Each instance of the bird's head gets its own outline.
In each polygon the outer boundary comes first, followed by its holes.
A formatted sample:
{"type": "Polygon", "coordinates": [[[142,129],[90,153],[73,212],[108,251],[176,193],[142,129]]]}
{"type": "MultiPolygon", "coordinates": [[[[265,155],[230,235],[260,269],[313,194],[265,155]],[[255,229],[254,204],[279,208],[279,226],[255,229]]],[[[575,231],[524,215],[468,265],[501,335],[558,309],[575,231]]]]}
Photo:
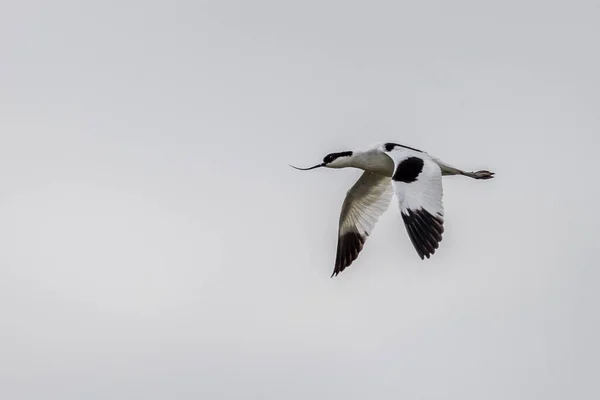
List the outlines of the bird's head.
{"type": "Polygon", "coordinates": [[[343,168],[351,166],[351,161],[353,153],[352,151],[346,151],[342,152],[332,153],[326,155],[323,159],[323,162],[312,167],[306,168],[300,168],[293,166],[292,167],[296,169],[303,170],[310,170],[321,167],[334,168],[343,168]]]}

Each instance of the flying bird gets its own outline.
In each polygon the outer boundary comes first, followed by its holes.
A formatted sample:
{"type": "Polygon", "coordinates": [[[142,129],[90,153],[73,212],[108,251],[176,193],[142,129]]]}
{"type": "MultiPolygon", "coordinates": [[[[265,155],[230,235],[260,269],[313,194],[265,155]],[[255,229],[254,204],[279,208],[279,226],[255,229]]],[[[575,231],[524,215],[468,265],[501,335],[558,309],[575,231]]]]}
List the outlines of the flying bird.
{"type": "Polygon", "coordinates": [[[409,237],[420,259],[430,258],[439,246],[444,230],[444,220],[442,176],[459,175],[486,180],[494,177],[494,173],[486,170],[467,172],[452,166],[420,150],[394,143],[382,143],[363,150],[338,152],[326,155],[321,163],[309,168],[290,167],[305,171],[322,167],[331,168],[357,168],[365,171],[355,184],[349,189],[343,202],[339,219],[336,259],[332,277],[337,275],[353,263],[357,258],[379,218],[386,211],[395,193],[399,206],[401,215],[409,237]]]}

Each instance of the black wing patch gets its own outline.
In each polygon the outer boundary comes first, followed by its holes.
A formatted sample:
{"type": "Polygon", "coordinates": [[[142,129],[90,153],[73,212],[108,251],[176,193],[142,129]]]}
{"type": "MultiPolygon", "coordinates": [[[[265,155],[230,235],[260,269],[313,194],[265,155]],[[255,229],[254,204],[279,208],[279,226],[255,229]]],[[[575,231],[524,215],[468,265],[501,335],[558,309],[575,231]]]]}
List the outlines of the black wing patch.
{"type": "Polygon", "coordinates": [[[398,164],[397,168],[392,178],[394,181],[398,181],[408,183],[414,182],[422,171],[424,166],[424,160],[418,157],[409,157],[398,164]]]}
{"type": "Polygon", "coordinates": [[[386,143],[384,146],[385,151],[388,152],[392,151],[395,147],[400,147],[415,151],[417,152],[424,153],[423,151],[410,147],[402,145],[395,143],[386,143]]]}
{"type": "Polygon", "coordinates": [[[350,265],[358,256],[366,241],[366,236],[363,236],[356,232],[350,231],[340,236],[338,240],[337,251],[335,265],[332,277],[337,275],[350,265]]]}
{"type": "Polygon", "coordinates": [[[444,232],[443,223],[443,218],[439,216],[434,216],[423,208],[416,210],[409,210],[406,215],[403,211],[401,214],[409,235],[411,241],[421,259],[428,258],[435,253],[442,239],[442,233],[444,232]]]}

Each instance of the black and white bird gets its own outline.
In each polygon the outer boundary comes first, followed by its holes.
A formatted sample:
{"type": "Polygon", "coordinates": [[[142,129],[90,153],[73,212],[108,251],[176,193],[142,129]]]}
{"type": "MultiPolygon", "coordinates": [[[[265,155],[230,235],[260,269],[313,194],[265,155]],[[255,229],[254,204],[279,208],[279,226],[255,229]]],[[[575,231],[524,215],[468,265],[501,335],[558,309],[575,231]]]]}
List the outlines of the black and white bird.
{"type": "Polygon", "coordinates": [[[323,162],[309,168],[292,167],[301,170],[310,170],[321,167],[334,168],[345,168],[350,167],[365,170],[361,176],[348,192],[342,206],[339,220],[337,250],[334,270],[332,277],[337,275],[350,265],[358,256],[379,218],[389,206],[394,192],[398,201],[400,210],[409,238],[421,259],[433,255],[441,242],[444,229],[444,220],[442,176],[451,175],[461,175],[476,179],[491,179],[495,174],[486,170],[467,172],[454,167],[420,150],[394,143],[385,143],[376,145],[364,150],[331,153],[324,157],[323,162]]]}

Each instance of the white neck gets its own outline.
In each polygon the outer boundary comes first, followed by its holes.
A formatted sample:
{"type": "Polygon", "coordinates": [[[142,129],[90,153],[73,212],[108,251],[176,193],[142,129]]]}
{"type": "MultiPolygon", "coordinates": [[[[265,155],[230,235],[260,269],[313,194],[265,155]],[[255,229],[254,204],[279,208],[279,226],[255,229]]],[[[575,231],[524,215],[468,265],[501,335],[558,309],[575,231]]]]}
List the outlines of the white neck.
{"type": "Polygon", "coordinates": [[[394,163],[390,157],[380,151],[372,150],[365,151],[355,151],[352,156],[347,159],[347,166],[382,174],[390,177],[393,175],[394,163]]]}

